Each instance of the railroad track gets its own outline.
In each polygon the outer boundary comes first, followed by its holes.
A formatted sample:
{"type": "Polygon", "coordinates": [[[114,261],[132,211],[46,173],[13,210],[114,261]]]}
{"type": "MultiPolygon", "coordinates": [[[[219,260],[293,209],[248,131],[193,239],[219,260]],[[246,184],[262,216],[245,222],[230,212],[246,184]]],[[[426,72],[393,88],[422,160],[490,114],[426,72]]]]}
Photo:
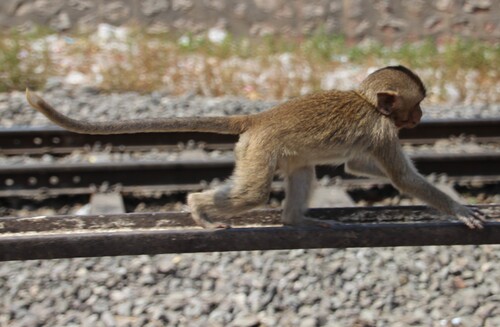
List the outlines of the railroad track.
{"type": "MultiPolygon", "coordinates": [[[[333,224],[336,228],[281,227],[279,222],[280,210],[263,210],[246,213],[228,220],[237,228],[214,231],[198,229],[187,213],[125,213],[114,215],[14,217],[0,218],[0,261],[117,255],[220,251],[314,248],[479,244],[500,244],[500,208],[497,204],[481,207],[492,217],[481,232],[469,230],[457,221],[449,221],[443,216],[425,207],[312,209],[309,215],[333,224]]],[[[89,194],[95,192],[96,186],[120,184],[119,192],[133,192],[147,189],[168,192],[190,191],[202,188],[215,179],[223,180],[231,174],[234,164],[233,159],[182,160],[170,162],[67,164],[49,164],[0,166],[0,197],[30,197],[38,195],[89,194]]],[[[51,127],[47,128],[0,130],[0,155],[36,155],[47,153],[63,155],[85,146],[90,147],[106,146],[116,151],[149,150],[153,148],[180,149],[179,143],[203,144],[204,149],[231,149],[236,140],[234,136],[203,133],[162,133],[101,136],[81,135],[51,127]]],[[[465,178],[497,185],[500,180],[500,153],[463,154],[421,154],[411,157],[422,174],[439,173],[459,181],[465,178]]],[[[427,121],[414,130],[405,130],[400,134],[403,142],[418,144],[432,143],[439,139],[462,135],[473,135],[478,142],[500,142],[500,120],[469,120],[465,121],[427,121]]],[[[353,184],[378,183],[372,180],[356,179],[344,173],[343,167],[318,166],[317,177],[338,177],[353,184]]]]}
{"type": "MultiPolygon", "coordinates": [[[[223,180],[231,174],[234,166],[234,161],[230,159],[195,161],[186,160],[169,162],[109,163],[13,165],[0,167],[0,196],[33,196],[43,193],[48,195],[69,194],[87,194],[93,192],[94,188],[105,183],[109,185],[120,184],[122,190],[128,192],[137,191],[143,189],[160,189],[165,192],[188,191],[196,190],[202,188],[200,181],[205,181],[208,185],[213,179],[223,180]]],[[[418,155],[412,157],[418,169],[424,174],[436,173],[459,178],[466,176],[481,176],[480,181],[500,181],[500,153],[478,155],[473,154],[433,155],[418,155]]],[[[354,179],[358,180],[344,172],[343,166],[318,166],[317,171],[317,177],[339,177],[346,181],[354,179]]]]}
{"type": "Polygon", "coordinates": [[[0,261],[81,257],[193,252],[266,250],[287,249],[407,246],[440,245],[500,244],[500,208],[497,204],[480,207],[491,217],[481,231],[468,229],[461,222],[451,221],[441,214],[422,206],[315,209],[310,210],[309,215],[328,224],[332,224],[332,228],[312,227],[281,227],[279,210],[256,210],[224,220],[235,227],[229,229],[209,230],[196,227],[188,213],[173,212],[161,213],[141,213],[110,215],[69,216],[6,218],[0,218],[0,261]]]}
{"type": "MultiPolygon", "coordinates": [[[[37,195],[86,194],[92,193],[100,185],[120,185],[121,192],[134,192],[146,189],[173,192],[198,190],[215,179],[223,180],[231,174],[234,164],[233,159],[180,160],[167,162],[126,162],[65,164],[59,163],[28,165],[0,165],[0,197],[29,197],[37,195]]],[[[8,155],[21,153],[35,155],[42,153],[54,153],[65,154],[82,147],[108,144],[111,148],[122,151],[163,147],[178,148],[178,144],[191,142],[202,143],[209,149],[230,149],[234,146],[235,136],[206,133],[151,133],[127,135],[88,135],[72,133],[56,127],[44,128],[17,128],[0,130],[0,153],[8,155]]],[[[424,174],[439,173],[458,179],[468,178],[487,183],[498,182],[500,178],[500,153],[464,154],[420,154],[412,157],[418,169],[424,174]]],[[[426,121],[413,130],[401,130],[401,139],[414,144],[431,143],[440,138],[462,135],[474,135],[478,141],[500,142],[500,119],[496,120],[478,120],[426,121]]],[[[344,173],[343,167],[321,166],[317,168],[317,177],[339,177],[352,184],[373,183],[358,179],[344,173]]]]}
{"type": "MultiPolygon", "coordinates": [[[[120,151],[143,150],[154,148],[177,149],[179,144],[186,144],[190,142],[201,145],[206,149],[219,149],[223,150],[232,149],[238,136],[232,135],[205,133],[184,132],[168,133],[153,133],[110,135],[90,135],[73,133],[54,126],[48,127],[25,127],[0,129],[0,154],[9,155],[15,155],[24,154],[29,155],[46,153],[59,154],[66,154],[85,146],[107,146],[114,150],[120,151]]],[[[472,119],[468,120],[429,120],[425,121],[413,129],[405,129],[400,131],[400,137],[403,142],[418,144],[433,143],[439,139],[463,135],[474,136],[478,142],[500,142],[500,119],[472,119]]]]}

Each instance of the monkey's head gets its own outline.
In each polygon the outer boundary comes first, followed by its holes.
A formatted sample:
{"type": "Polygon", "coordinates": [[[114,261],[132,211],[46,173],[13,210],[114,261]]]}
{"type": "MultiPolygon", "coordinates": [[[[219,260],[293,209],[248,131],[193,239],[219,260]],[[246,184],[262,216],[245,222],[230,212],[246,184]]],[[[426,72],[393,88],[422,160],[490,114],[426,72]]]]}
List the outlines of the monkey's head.
{"type": "Polygon", "coordinates": [[[417,75],[407,68],[403,66],[389,66],[378,70],[369,75],[360,85],[359,90],[377,109],[381,114],[390,117],[394,122],[397,128],[413,128],[420,122],[422,115],[422,111],[420,107],[420,102],[426,97],[426,89],[422,81],[417,75]]]}

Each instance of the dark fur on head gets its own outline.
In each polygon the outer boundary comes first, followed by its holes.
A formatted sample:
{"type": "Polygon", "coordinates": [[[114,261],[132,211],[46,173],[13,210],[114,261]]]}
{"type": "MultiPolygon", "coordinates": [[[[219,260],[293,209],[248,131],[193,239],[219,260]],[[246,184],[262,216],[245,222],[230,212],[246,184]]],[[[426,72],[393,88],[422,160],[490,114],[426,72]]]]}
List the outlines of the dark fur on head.
{"type": "Polygon", "coordinates": [[[398,66],[388,66],[379,70],[378,71],[386,69],[390,69],[397,70],[404,73],[405,74],[413,80],[417,85],[425,98],[426,94],[426,88],[419,76],[406,67],[401,65],[396,65],[398,66]]]}

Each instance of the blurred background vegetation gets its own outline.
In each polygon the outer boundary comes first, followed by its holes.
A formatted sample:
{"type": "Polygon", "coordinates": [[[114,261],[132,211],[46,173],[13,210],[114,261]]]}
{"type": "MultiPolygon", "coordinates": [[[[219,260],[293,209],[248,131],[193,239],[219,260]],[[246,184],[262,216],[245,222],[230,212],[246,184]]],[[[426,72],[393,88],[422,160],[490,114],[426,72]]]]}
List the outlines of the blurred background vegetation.
{"type": "Polygon", "coordinates": [[[431,90],[431,101],[444,101],[452,94],[462,102],[500,102],[500,44],[458,37],[439,42],[431,38],[421,41],[387,47],[374,41],[351,45],[341,36],[333,36],[320,30],[307,37],[297,38],[269,36],[260,38],[236,37],[224,31],[214,36],[207,33],[176,36],[166,33],[149,33],[139,28],[115,27],[103,24],[94,33],[57,33],[40,27],[28,33],[20,33],[13,30],[0,33],[0,92],[22,90],[29,86],[35,89],[42,89],[51,78],[59,78],[69,83],[91,85],[105,92],[135,91],[142,93],[160,91],[173,95],[192,93],[208,96],[240,96],[252,99],[283,99],[322,89],[352,87],[371,70],[385,65],[398,64],[406,65],[417,71],[431,90]]]}

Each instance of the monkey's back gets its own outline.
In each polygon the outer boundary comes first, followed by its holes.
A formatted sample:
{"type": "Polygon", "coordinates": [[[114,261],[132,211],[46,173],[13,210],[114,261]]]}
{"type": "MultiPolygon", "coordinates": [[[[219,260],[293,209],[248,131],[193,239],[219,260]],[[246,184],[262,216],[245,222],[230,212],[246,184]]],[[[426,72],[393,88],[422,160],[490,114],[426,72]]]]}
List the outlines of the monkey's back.
{"type": "Polygon", "coordinates": [[[338,149],[344,145],[352,149],[352,145],[367,146],[369,144],[358,144],[359,141],[368,139],[364,135],[368,131],[377,130],[379,122],[385,118],[380,115],[375,108],[354,91],[347,91],[331,90],[308,95],[289,100],[265,112],[252,116],[253,124],[262,142],[270,142],[295,152],[301,152],[314,150],[314,148],[323,149],[330,147],[338,149]]]}

